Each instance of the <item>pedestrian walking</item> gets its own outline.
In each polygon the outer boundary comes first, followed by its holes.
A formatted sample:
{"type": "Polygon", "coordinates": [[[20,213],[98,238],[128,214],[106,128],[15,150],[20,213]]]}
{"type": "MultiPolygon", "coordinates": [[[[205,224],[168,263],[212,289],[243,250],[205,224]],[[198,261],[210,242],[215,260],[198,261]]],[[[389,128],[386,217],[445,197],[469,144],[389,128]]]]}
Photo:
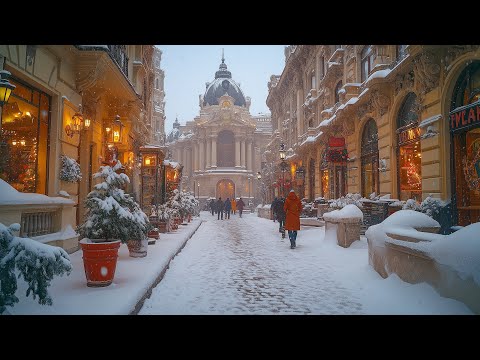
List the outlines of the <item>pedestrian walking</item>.
{"type": "Polygon", "coordinates": [[[285,198],[281,197],[277,200],[275,207],[275,211],[277,219],[279,223],[279,231],[282,235],[282,238],[285,238],[285,227],[284,229],[285,223],[285,212],[284,208],[285,198]]]}
{"type": "Polygon", "coordinates": [[[241,197],[240,197],[238,202],[237,203],[237,207],[239,211],[239,215],[241,219],[243,211],[245,205],[241,197]]]}
{"type": "Polygon", "coordinates": [[[271,204],[271,209],[273,218],[273,222],[277,221],[276,220],[276,210],[275,210],[278,202],[278,198],[276,197],[275,197],[271,204]]]}
{"type": "Polygon", "coordinates": [[[227,198],[224,204],[225,215],[225,219],[230,219],[231,203],[229,199],[230,198],[227,198]]]}
{"type": "Polygon", "coordinates": [[[215,199],[211,199],[209,203],[209,205],[211,209],[212,216],[214,216],[216,207],[216,204],[215,199]]]}
{"type": "Polygon", "coordinates": [[[285,201],[284,208],[286,215],[285,228],[288,232],[291,245],[291,249],[295,249],[296,245],[297,231],[301,230],[300,229],[300,215],[302,211],[302,205],[300,200],[292,188],[285,201]]]}
{"type": "Polygon", "coordinates": [[[223,219],[223,217],[224,203],[221,198],[220,196],[216,203],[216,210],[218,215],[217,219],[219,220],[221,216],[222,221],[223,219]]]}
{"type": "Polygon", "coordinates": [[[235,216],[237,207],[236,204],[236,199],[234,198],[232,198],[231,202],[232,212],[235,216]]]}

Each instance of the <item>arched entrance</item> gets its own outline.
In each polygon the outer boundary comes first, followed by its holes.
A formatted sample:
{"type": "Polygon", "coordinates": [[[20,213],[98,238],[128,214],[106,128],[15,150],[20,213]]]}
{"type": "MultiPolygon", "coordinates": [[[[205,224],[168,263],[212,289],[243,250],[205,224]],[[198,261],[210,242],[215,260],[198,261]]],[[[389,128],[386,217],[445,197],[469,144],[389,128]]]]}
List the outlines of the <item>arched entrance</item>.
{"type": "Polygon", "coordinates": [[[235,195],[235,185],[233,181],[229,179],[223,179],[219,181],[218,182],[216,188],[216,196],[217,200],[220,196],[224,201],[227,198],[232,199],[235,195]]]}

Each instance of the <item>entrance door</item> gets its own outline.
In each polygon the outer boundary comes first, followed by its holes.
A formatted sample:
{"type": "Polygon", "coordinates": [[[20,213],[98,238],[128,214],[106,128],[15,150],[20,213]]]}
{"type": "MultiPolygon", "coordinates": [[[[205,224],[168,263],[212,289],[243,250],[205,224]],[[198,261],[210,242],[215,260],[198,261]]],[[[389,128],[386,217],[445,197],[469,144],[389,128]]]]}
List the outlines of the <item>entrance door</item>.
{"type": "Polygon", "coordinates": [[[335,199],[337,199],[341,197],[346,195],[346,167],[340,165],[336,165],[335,168],[335,199]]]}
{"type": "Polygon", "coordinates": [[[226,198],[232,199],[235,195],[235,185],[232,180],[228,179],[222,179],[224,180],[220,180],[217,184],[216,191],[216,196],[217,200],[221,196],[222,200],[226,200],[226,198]]]}

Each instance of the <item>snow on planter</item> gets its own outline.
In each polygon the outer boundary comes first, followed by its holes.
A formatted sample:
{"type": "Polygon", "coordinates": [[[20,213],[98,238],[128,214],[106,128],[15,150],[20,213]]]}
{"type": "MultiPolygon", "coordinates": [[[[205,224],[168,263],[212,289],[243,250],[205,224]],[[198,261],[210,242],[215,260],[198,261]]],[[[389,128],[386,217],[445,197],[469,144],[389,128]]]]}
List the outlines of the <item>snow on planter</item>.
{"type": "Polygon", "coordinates": [[[343,208],[339,210],[335,210],[330,212],[324,213],[323,217],[325,221],[332,220],[337,220],[349,218],[353,218],[363,220],[363,213],[356,205],[350,204],[343,207],[343,208]]]}

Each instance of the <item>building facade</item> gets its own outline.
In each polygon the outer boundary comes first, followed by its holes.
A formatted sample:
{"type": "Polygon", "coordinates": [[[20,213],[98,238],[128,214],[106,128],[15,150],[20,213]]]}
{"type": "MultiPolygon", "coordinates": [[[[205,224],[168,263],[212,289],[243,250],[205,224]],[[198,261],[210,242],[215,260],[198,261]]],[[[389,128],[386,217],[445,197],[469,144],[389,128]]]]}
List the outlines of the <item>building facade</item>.
{"type": "Polygon", "coordinates": [[[211,82],[206,84],[206,90],[204,94],[199,96],[200,114],[194,120],[182,125],[176,119],[172,131],[167,138],[167,143],[173,159],[177,161],[183,165],[182,188],[195,193],[203,204],[209,198],[243,198],[245,202],[260,202],[259,197],[256,174],[260,171],[262,154],[271,136],[271,127],[269,115],[252,116],[249,112],[250,98],[245,96],[239,85],[232,78],[223,59],[219,69],[215,74],[215,79],[211,82]]]}
{"type": "Polygon", "coordinates": [[[163,145],[165,144],[165,100],[164,102],[165,95],[164,84],[165,74],[161,67],[161,63],[162,51],[155,46],[153,56],[154,84],[153,89],[151,127],[151,133],[150,144],[163,145]]]}
{"type": "Polygon", "coordinates": [[[153,63],[154,46],[148,45],[1,45],[0,50],[0,64],[11,73],[10,82],[17,86],[2,110],[2,141],[7,145],[2,147],[3,157],[8,157],[12,162],[26,164],[14,169],[10,166],[2,166],[0,177],[20,192],[45,194],[50,197],[64,196],[74,201],[75,207],[69,215],[55,213],[38,215],[34,226],[39,227],[58,222],[54,217],[62,217],[62,227],[55,226],[33,232],[46,234],[63,230],[67,224],[75,228],[84,218],[84,200],[95,184],[94,173],[103,165],[114,159],[120,160],[124,166],[124,171],[132,180],[126,191],[134,194],[139,201],[140,183],[139,148],[151,140],[151,124],[154,112],[152,99],[155,75],[153,63]],[[61,180],[59,175],[62,167],[61,158],[63,154],[79,162],[82,175],[81,181],[76,183],[61,180]]]}
{"type": "Polygon", "coordinates": [[[288,168],[287,175],[301,195],[311,200],[318,197],[333,199],[349,193],[358,193],[367,198],[373,195],[388,195],[401,200],[414,199],[421,201],[429,196],[450,201],[453,223],[463,225],[480,220],[480,159],[478,134],[480,125],[477,111],[480,51],[478,46],[388,45],[319,45],[313,46],[293,45],[285,48],[285,67],[281,75],[271,75],[267,103],[272,113],[273,136],[267,151],[267,164],[278,177],[279,160],[278,151],[281,142],[286,146],[288,168]]]}

